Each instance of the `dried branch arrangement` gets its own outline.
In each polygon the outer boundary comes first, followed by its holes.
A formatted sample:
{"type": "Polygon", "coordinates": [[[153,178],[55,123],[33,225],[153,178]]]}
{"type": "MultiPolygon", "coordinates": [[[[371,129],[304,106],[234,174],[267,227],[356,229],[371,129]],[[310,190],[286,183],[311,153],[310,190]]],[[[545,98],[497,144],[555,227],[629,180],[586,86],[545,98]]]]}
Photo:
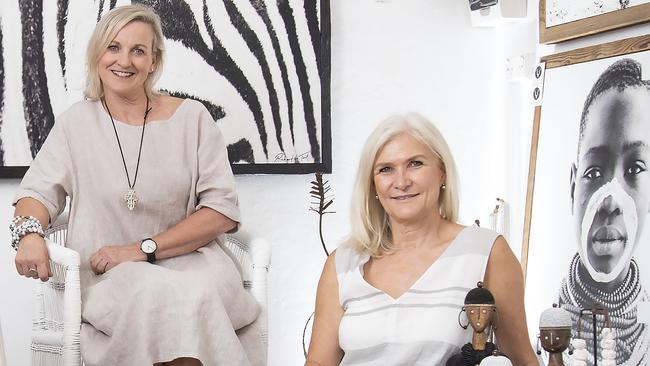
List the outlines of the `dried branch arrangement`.
{"type": "Polygon", "coordinates": [[[316,180],[311,182],[310,196],[316,200],[311,202],[312,206],[308,209],[319,214],[319,231],[321,244],[327,256],[329,255],[323,236],[323,216],[328,213],[334,213],[334,211],[326,211],[333,203],[333,197],[329,192],[330,190],[329,181],[324,181],[321,173],[315,173],[316,180]]]}

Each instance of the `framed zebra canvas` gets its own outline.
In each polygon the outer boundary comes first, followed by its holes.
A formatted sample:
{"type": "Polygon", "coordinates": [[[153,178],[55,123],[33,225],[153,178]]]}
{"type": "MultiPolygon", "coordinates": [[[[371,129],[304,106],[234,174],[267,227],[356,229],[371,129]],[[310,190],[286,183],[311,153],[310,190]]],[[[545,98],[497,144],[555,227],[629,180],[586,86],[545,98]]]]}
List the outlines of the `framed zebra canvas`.
{"type": "Polygon", "coordinates": [[[231,165],[235,174],[295,174],[331,171],[330,96],[330,27],[329,0],[135,0],[131,1],[113,0],[40,0],[20,1],[0,0],[0,177],[21,177],[47,136],[57,116],[72,104],[82,99],[85,82],[85,49],[92,30],[102,14],[117,6],[132,3],[139,3],[153,8],[161,17],[167,55],[166,66],[156,88],[174,96],[196,99],[205,105],[225,136],[231,165]]]}

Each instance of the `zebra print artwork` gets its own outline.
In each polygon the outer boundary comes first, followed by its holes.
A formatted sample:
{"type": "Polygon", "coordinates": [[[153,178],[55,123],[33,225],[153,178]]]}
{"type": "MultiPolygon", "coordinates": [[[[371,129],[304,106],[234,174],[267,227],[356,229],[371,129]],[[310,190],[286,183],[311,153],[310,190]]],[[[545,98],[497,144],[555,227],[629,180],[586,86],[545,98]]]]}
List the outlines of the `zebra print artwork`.
{"type": "Polygon", "coordinates": [[[330,100],[330,31],[329,0],[72,0],[0,0],[0,177],[21,177],[45,140],[57,115],[82,98],[85,85],[85,50],[94,26],[104,13],[117,6],[133,3],[143,4],[155,10],[161,17],[167,55],[165,69],[156,87],[174,96],[198,100],[204,104],[224,134],[233,171],[240,174],[254,173],[289,174],[331,171],[330,100]]]}

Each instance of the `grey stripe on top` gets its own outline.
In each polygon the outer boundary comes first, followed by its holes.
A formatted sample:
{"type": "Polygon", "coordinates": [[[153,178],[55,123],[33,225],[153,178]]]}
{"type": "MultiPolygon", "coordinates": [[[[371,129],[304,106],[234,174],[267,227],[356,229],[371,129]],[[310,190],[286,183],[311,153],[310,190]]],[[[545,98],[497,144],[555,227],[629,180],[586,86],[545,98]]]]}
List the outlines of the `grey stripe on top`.
{"type": "Polygon", "coordinates": [[[449,291],[459,291],[465,293],[469,291],[470,289],[466,287],[458,286],[453,286],[455,287],[450,287],[441,289],[433,290],[426,290],[410,289],[406,292],[408,293],[423,294],[431,294],[444,292],[449,291]]]}
{"type": "Polygon", "coordinates": [[[383,295],[384,293],[380,291],[377,291],[372,293],[357,297],[351,298],[348,299],[343,302],[342,307],[346,310],[347,306],[350,302],[354,302],[363,300],[374,297],[383,295]]]}
{"type": "MultiPolygon", "coordinates": [[[[465,293],[471,289],[465,287],[455,286],[451,287],[433,290],[426,290],[410,289],[406,291],[406,293],[419,294],[435,294],[452,291],[457,291],[465,293]]],[[[368,299],[374,297],[384,295],[384,292],[381,291],[377,291],[372,293],[357,297],[350,298],[344,301],[342,306],[346,310],[349,303],[356,302],[368,299]]]]}
{"type": "Polygon", "coordinates": [[[369,364],[386,366],[390,365],[429,366],[435,365],[428,363],[423,365],[422,360],[432,361],[437,359],[436,365],[442,365],[455,353],[459,350],[458,346],[444,342],[438,341],[426,341],[424,342],[394,343],[383,343],[367,348],[355,350],[348,350],[345,354],[343,361],[340,365],[348,365],[369,364]],[[385,359],[386,355],[390,355],[390,359],[394,362],[385,359]]]}
{"type": "Polygon", "coordinates": [[[381,311],[392,308],[444,308],[461,309],[463,305],[448,303],[440,303],[436,304],[393,304],[387,305],[364,311],[356,312],[344,312],[343,317],[359,316],[381,311]]]}

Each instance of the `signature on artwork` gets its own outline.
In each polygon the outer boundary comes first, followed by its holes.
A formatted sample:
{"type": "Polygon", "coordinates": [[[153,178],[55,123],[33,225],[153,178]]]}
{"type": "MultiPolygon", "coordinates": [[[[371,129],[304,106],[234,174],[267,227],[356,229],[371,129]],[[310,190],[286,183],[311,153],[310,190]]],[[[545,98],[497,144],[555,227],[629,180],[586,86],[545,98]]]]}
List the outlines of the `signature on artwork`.
{"type": "Polygon", "coordinates": [[[299,154],[288,155],[284,152],[279,152],[275,157],[275,162],[294,163],[300,163],[308,160],[309,158],[309,152],[306,152],[299,154]]]}

